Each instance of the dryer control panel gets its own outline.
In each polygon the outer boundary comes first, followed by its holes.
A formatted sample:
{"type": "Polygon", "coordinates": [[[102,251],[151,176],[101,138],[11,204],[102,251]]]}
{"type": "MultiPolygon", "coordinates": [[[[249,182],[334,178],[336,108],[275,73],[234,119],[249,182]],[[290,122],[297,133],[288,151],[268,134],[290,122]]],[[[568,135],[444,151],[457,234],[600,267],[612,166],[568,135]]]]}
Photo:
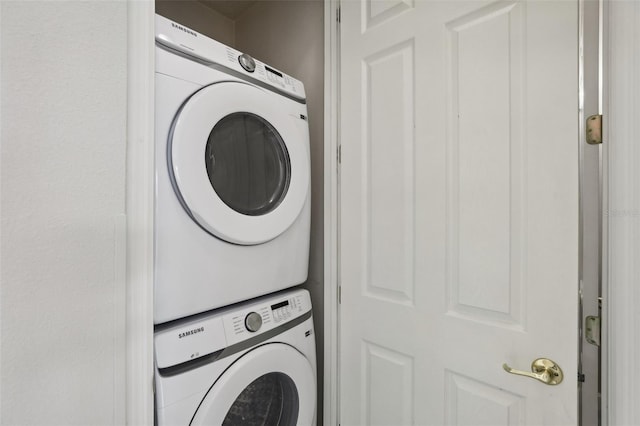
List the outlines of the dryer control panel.
{"type": "Polygon", "coordinates": [[[240,74],[244,77],[274,88],[290,97],[304,101],[306,97],[304,86],[302,82],[282,72],[270,67],[264,63],[241,52],[159,15],[156,15],[156,41],[162,45],[208,64],[222,66],[229,70],[240,74]]]}
{"type": "Polygon", "coordinates": [[[247,340],[260,336],[267,339],[276,336],[280,330],[285,330],[297,321],[309,316],[311,309],[311,300],[307,290],[293,290],[254,300],[250,302],[216,310],[210,313],[198,315],[182,321],[159,327],[154,336],[156,363],[158,368],[162,369],[185,363],[226,349],[247,340]]]}

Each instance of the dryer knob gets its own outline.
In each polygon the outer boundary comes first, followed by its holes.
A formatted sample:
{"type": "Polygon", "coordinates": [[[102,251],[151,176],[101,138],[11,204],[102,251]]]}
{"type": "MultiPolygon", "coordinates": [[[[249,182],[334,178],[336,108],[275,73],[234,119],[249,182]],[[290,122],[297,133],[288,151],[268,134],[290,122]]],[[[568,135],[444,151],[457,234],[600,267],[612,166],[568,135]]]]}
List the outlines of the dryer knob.
{"type": "Polygon", "coordinates": [[[245,318],[245,326],[248,331],[252,332],[256,332],[261,328],[262,322],[262,318],[259,313],[254,312],[250,312],[245,318]]]}
{"type": "Polygon", "coordinates": [[[246,54],[239,55],[238,60],[241,66],[247,71],[251,73],[255,71],[256,64],[255,63],[254,59],[249,55],[245,53],[246,54]]]}

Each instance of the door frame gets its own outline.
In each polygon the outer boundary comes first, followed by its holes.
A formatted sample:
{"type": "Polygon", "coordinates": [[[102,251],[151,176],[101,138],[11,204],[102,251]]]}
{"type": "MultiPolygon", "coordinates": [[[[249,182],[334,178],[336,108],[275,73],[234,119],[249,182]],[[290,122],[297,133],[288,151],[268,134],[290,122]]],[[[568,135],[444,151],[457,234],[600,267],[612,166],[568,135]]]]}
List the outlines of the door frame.
{"type": "Polygon", "coordinates": [[[154,161],[155,69],[155,0],[127,0],[128,20],[127,78],[128,84],[127,105],[126,215],[127,237],[126,248],[127,256],[126,279],[126,388],[125,416],[127,425],[154,425],[154,387],[153,324],[154,246],[153,241],[154,225],[155,165],[154,161]]]}
{"type": "MultiPolygon", "coordinates": [[[[640,163],[640,152],[633,140],[634,119],[640,112],[640,82],[637,77],[640,66],[640,38],[629,37],[640,24],[640,3],[633,1],[603,1],[603,85],[604,143],[602,147],[603,199],[603,330],[603,380],[602,414],[603,424],[640,424],[640,408],[634,403],[640,399],[640,367],[635,363],[640,357],[640,321],[628,321],[637,316],[640,299],[640,286],[634,285],[634,277],[640,276],[640,173],[633,166],[640,163]]],[[[153,425],[153,284],[154,108],[154,45],[155,5],[153,0],[128,0],[128,60],[126,212],[127,216],[126,399],[127,425],[153,425]]],[[[339,406],[338,391],[339,372],[338,357],[339,348],[338,209],[339,172],[338,168],[339,30],[337,23],[339,0],[324,0],[325,12],[325,188],[324,225],[325,318],[324,425],[338,425],[339,406]]]]}
{"type": "Polygon", "coordinates": [[[339,425],[339,364],[338,360],[339,346],[339,290],[338,273],[340,257],[339,252],[339,223],[338,219],[339,205],[339,88],[339,0],[324,0],[325,65],[324,71],[324,227],[324,374],[323,418],[325,425],[339,425]]]}

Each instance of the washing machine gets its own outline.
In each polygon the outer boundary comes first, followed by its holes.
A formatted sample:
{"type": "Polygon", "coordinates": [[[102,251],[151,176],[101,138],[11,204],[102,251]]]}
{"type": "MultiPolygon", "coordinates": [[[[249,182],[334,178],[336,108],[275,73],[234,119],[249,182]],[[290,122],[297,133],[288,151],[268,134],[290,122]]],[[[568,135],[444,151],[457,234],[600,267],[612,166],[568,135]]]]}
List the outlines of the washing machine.
{"type": "Polygon", "coordinates": [[[158,15],[156,21],[155,123],[156,156],[155,185],[155,308],[154,323],[158,324],[225,306],[296,285],[306,280],[308,265],[310,214],[310,172],[308,120],[304,87],[300,81],[249,56],[158,15]]]}
{"type": "Polygon", "coordinates": [[[284,292],[157,327],[154,338],[156,366],[155,375],[156,421],[158,426],[179,425],[245,425],[302,426],[315,424],[316,412],[316,367],[314,331],[309,293],[304,289],[284,292]]]}

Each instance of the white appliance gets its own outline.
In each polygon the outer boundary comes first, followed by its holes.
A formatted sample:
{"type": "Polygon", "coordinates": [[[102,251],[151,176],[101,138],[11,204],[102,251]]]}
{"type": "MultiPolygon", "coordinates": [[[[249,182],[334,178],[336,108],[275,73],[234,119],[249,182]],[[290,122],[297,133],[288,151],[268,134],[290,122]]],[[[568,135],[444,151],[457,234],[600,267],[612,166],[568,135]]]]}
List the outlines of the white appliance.
{"type": "Polygon", "coordinates": [[[304,86],[301,82],[249,56],[157,15],[156,21],[156,131],[155,270],[155,324],[162,323],[263,295],[304,282],[307,278],[310,216],[310,177],[309,138],[304,86]]]}
{"type": "Polygon", "coordinates": [[[309,293],[305,290],[295,290],[273,295],[158,327],[154,336],[156,367],[155,377],[157,425],[254,425],[302,426],[315,424],[316,408],[316,368],[314,331],[309,293]]]}

